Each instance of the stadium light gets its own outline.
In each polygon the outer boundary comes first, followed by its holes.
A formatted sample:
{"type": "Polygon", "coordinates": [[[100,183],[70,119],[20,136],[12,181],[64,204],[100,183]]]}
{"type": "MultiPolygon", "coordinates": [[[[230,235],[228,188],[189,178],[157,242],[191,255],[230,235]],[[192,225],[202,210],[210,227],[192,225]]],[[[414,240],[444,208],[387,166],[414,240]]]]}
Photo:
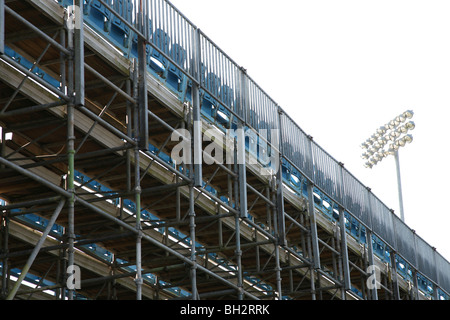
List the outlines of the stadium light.
{"type": "Polygon", "coordinates": [[[412,121],[405,122],[412,118],[415,113],[411,110],[407,110],[390,121],[383,126],[379,127],[371,137],[361,144],[361,147],[364,151],[361,157],[366,160],[364,164],[365,168],[371,168],[390,155],[394,155],[396,164],[399,201],[401,219],[404,221],[403,199],[402,194],[400,170],[398,150],[413,141],[413,136],[407,132],[415,128],[415,123],[412,121]]]}

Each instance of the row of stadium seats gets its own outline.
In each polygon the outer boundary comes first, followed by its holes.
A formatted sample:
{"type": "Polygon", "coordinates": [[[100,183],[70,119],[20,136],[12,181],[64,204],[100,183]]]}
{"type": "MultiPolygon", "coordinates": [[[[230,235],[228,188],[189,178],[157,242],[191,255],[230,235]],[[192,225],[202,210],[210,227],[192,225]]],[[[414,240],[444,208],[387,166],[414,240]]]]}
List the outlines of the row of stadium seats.
{"type": "MultiPolygon", "coordinates": [[[[178,43],[172,41],[170,35],[160,28],[153,30],[152,23],[149,19],[148,24],[149,41],[172,60],[175,64],[171,63],[165,56],[148,44],[146,45],[147,63],[148,71],[152,74],[169,89],[183,102],[192,101],[191,90],[192,85],[189,79],[180,68],[187,69],[188,65],[186,50],[178,43]]],[[[137,46],[138,37],[120,19],[97,0],[84,0],[84,18],[86,23],[99,34],[105,38],[126,56],[131,59],[138,57],[137,46]]],[[[200,92],[202,107],[202,112],[205,117],[224,128],[232,128],[231,113],[211,95],[203,90],[200,92]]],[[[202,83],[210,92],[219,97],[222,103],[230,107],[235,105],[233,89],[227,85],[222,85],[221,80],[218,76],[202,67],[202,83]]],[[[133,0],[105,0],[105,2],[123,18],[133,25],[133,0]]],[[[73,4],[71,0],[58,0],[60,4],[66,7],[73,4]]]]}
{"type": "Polygon", "coordinates": [[[56,79],[40,68],[32,62],[27,59],[15,51],[11,48],[5,44],[5,54],[26,69],[45,81],[49,84],[58,89],[61,89],[61,84],[59,79],[56,79]]]}

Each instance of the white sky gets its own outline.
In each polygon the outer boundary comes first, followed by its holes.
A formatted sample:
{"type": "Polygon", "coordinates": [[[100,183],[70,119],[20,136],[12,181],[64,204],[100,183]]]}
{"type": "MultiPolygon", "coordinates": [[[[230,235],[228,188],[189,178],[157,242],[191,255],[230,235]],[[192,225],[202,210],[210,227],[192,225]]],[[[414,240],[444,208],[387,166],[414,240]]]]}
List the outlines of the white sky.
{"type": "Polygon", "coordinates": [[[447,233],[450,227],[450,206],[445,192],[450,181],[446,144],[449,135],[446,130],[450,112],[450,1],[351,0],[282,0],[278,1],[260,0],[174,0],[170,1],[237,63],[247,69],[248,74],[290,115],[304,131],[337,160],[344,163],[346,168],[399,215],[395,160],[391,155],[372,169],[364,168],[360,145],[380,127],[407,109],[414,110],[415,130],[410,132],[414,137],[414,142],[399,150],[406,224],[450,261],[450,244],[447,233]]]}

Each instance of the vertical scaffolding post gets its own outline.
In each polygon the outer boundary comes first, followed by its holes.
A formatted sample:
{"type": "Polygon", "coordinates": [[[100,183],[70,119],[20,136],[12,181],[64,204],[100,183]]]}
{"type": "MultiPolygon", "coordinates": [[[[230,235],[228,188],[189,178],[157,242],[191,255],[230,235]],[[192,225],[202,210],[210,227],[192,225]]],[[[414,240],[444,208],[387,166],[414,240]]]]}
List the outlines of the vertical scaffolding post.
{"type": "MultiPolygon", "coordinates": [[[[242,215],[242,213],[236,213],[235,216],[235,230],[236,248],[235,253],[237,265],[237,276],[238,296],[238,300],[243,300],[243,282],[242,259],[242,255],[240,237],[240,218],[242,215]]],[[[241,200],[241,194],[240,189],[241,187],[239,179],[240,179],[240,165],[238,161],[239,154],[238,145],[238,141],[240,137],[236,137],[236,140],[234,140],[234,163],[236,174],[234,186],[236,205],[236,207],[239,207],[239,212],[242,210],[241,206],[243,203],[241,200]]],[[[247,208],[247,203],[245,198],[245,212],[247,208]]],[[[243,131],[241,130],[237,132],[243,131]]]]}
{"type": "Polygon", "coordinates": [[[5,0],[0,0],[0,54],[1,56],[4,52],[5,46],[5,5],[5,0]]]}
{"type": "Polygon", "coordinates": [[[348,253],[347,238],[345,226],[345,210],[341,207],[339,207],[339,219],[340,233],[341,243],[340,245],[341,247],[342,263],[344,279],[344,291],[351,290],[350,275],[349,266],[348,253]]]}
{"type": "Polygon", "coordinates": [[[287,245],[284,231],[284,214],[280,215],[280,200],[281,202],[281,209],[284,213],[283,198],[283,194],[281,192],[281,199],[280,196],[279,190],[283,186],[279,184],[280,180],[272,180],[272,184],[276,187],[276,194],[274,193],[272,197],[272,201],[278,205],[275,207],[270,206],[272,210],[276,210],[278,214],[274,214],[274,221],[276,224],[277,230],[282,231],[276,239],[276,243],[274,243],[275,257],[275,262],[276,266],[275,266],[277,289],[276,293],[277,295],[277,299],[281,301],[282,295],[282,283],[281,272],[282,270],[280,262],[280,245],[285,246],[287,245]],[[282,223],[283,227],[281,229],[278,225],[282,223]],[[283,221],[279,221],[281,218],[283,221]]]}
{"type": "MultiPolygon", "coordinates": [[[[372,231],[367,229],[366,234],[366,235],[369,240],[367,241],[368,245],[368,258],[369,264],[370,266],[374,266],[374,258],[372,242],[372,231]]],[[[371,294],[372,300],[378,300],[378,295],[376,286],[371,287],[371,294]]],[[[376,281],[380,281],[380,279],[376,279],[376,274],[374,267],[373,267],[369,269],[373,271],[372,272],[371,276],[375,278],[374,280],[376,285],[376,281]]]]}
{"type": "Polygon", "coordinates": [[[141,248],[142,238],[141,215],[141,193],[139,167],[139,150],[136,146],[135,157],[136,162],[135,171],[135,190],[136,212],[136,228],[138,231],[136,238],[136,280],[135,278],[136,286],[136,299],[141,301],[142,297],[142,285],[143,281],[142,276],[142,271],[141,248]]]}
{"type": "MultiPolygon", "coordinates": [[[[195,221],[195,202],[194,187],[192,182],[189,186],[189,216],[190,238],[191,238],[190,259],[193,263],[190,268],[191,276],[192,296],[192,300],[197,300],[198,298],[196,278],[197,271],[195,237],[196,239],[195,232],[196,228],[195,221]]],[[[191,167],[192,170],[192,164],[191,167]]]]}
{"type": "MultiPolygon", "coordinates": [[[[367,228],[366,233],[366,240],[368,248],[368,254],[369,264],[373,266],[374,264],[374,255],[373,250],[372,237],[373,237],[371,228],[367,228]]],[[[367,202],[369,210],[372,211],[371,192],[370,188],[366,188],[367,190],[367,202]]],[[[379,299],[378,298],[377,294],[377,290],[376,288],[372,290],[372,298],[375,300],[379,299]]],[[[372,272],[376,272],[375,271],[373,267],[371,268],[372,272]]],[[[372,222],[370,222],[371,227],[372,226],[372,222]]],[[[374,279],[376,280],[374,281],[378,280],[380,279],[374,279]]]]}
{"type": "MultiPolygon", "coordinates": [[[[339,205],[339,215],[340,237],[341,241],[340,245],[341,249],[341,253],[344,281],[343,285],[344,293],[351,289],[351,284],[349,264],[348,249],[347,240],[347,236],[345,224],[345,209],[339,205]]],[[[343,183],[344,179],[344,164],[339,162],[340,168],[340,179],[343,183]]],[[[341,185],[341,189],[340,191],[342,195],[346,193],[344,189],[346,184],[342,183],[341,185]]],[[[345,294],[342,298],[345,299],[345,294]]]]}
{"type": "MultiPolygon", "coordinates": [[[[146,41],[140,36],[138,36],[138,71],[139,76],[138,83],[138,104],[139,122],[136,123],[137,126],[139,123],[139,139],[138,141],[139,149],[144,150],[148,150],[149,141],[148,136],[148,104],[146,78],[147,71],[146,54],[146,41]]],[[[138,29],[145,34],[144,27],[147,24],[143,22],[148,20],[147,16],[144,16],[144,10],[142,0],[139,2],[138,23],[138,29]]]]}
{"type": "MultiPolygon", "coordinates": [[[[276,201],[277,205],[278,229],[278,241],[281,246],[287,246],[285,228],[284,205],[283,185],[282,170],[283,148],[282,143],[283,135],[282,137],[281,122],[281,118],[279,115],[278,120],[279,133],[278,136],[279,141],[278,143],[279,149],[278,166],[276,174],[276,187],[277,197],[276,201]]],[[[281,109],[278,109],[280,116],[282,112],[281,109]]],[[[274,152],[272,147],[272,152],[274,152]]]]}
{"type": "MultiPolygon", "coordinates": [[[[74,242],[75,238],[74,227],[74,208],[75,198],[74,175],[74,162],[75,150],[74,143],[75,139],[74,124],[74,103],[84,103],[79,95],[81,88],[84,93],[84,85],[82,88],[82,82],[84,82],[84,53],[81,52],[84,50],[84,43],[81,43],[82,32],[76,28],[82,28],[82,24],[77,26],[77,21],[82,21],[81,10],[77,10],[78,6],[83,1],[75,0],[75,6],[68,7],[67,25],[68,35],[68,46],[72,54],[68,56],[68,93],[70,100],[67,105],[67,155],[68,167],[66,185],[66,189],[71,195],[68,199],[68,204],[67,238],[68,247],[67,250],[67,271],[66,275],[69,276],[68,270],[74,265],[74,242]],[[83,75],[83,80],[80,79],[83,75]]],[[[68,299],[73,301],[74,291],[71,286],[68,290],[68,299]]]]}
{"type": "MultiPolygon", "coordinates": [[[[201,112],[199,92],[199,85],[193,81],[192,88],[193,114],[193,147],[194,169],[194,187],[202,187],[202,140],[202,129],[201,112]]],[[[193,33],[193,47],[195,51],[193,57],[193,66],[195,78],[200,82],[201,80],[201,72],[200,67],[201,55],[200,30],[196,29],[193,33]]]]}
{"type": "MultiPolygon", "coordinates": [[[[190,146],[191,150],[189,162],[189,179],[191,180],[189,184],[189,232],[191,241],[190,254],[190,259],[192,263],[190,267],[190,272],[192,300],[197,300],[199,297],[197,290],[197,281],[196,242],[196,226],[195,222],[196,218],[195,207],[195,198],[194,187],[202,187],[201,161],[202,157],[201,150],[202,143],[201,142],[201,121],[196,120],[196,113],[198,113],[200,108],[197,100],[197,103],[194,102],[193,110],[189,109],[187,120],[188,129],[192,138],[190,146]],[[196,170],[200,170],[200,173],[196,170]]],[[[194,38],[198,37],[200,33],[196,32],[194,34],[194,38]]],[[[193,89],[193,96],[197,95],[198,99],[198,93],[193,89]]],[[[193,84],[193,88],[197,85],[193,84]]]]}
{"type": "Polygon", "coordinates": [[[2,266],[1,270],[2,276],[2,283],[1,287],[0,298],[2,298],[6,296],[8,288],[8,279],[7,275],[9,274],[8,267],[8,259],[7,255],[8,251],[9,233],[9,219],[7,215],[5,215],[1,217],[0,223],[0,236],[2,237],[1,241],[2,247],[2,251],[5,255],[6,254],[4,259],[2,261],[2,266]]]}
{"type": "Polygon", "coordinates": [[[314,269],[320,269],[320,256],[318,238],[316,220],[315,212],[314,197],[313,191],[314,187],[312,183],[308,183],[308,201],[309,205],[308,209],[310,221],[312,250],[313,265],[314,269]]]}
{"type": "MultiPolygon", "coordinates": [[[[241,120],[238,120],[238,124],[234,146],[234,157],[237,180],[235,184],[235,194],[238,199],[239,206],[239,210],[235,215],[235,232],[236,248],[235,253],[238,271],[237,272],[238,300],[243,300],[244,295],[243,282],[242,257],[240,225],[241,219],[246,219],[248,207],[247,200],[246,164],[245,143],[245,134],[244,130],[245,126],[241,120]]],[[[240,75],[240,93],[238,101],[238,110],[245,110],[247,96],[246,82],[247,80],[245,70],[241,68],[240,75]]]]}
{"type": "MultiPolygon", "coordinates": [[[[315,210],[314,197],[314,181],[309,181],[307,186],[308,196],[308,211],[310,223],[310,228],[312,247],[313,269],[320,269],[320,255],[318,238],[316,218],[315,210]]],[[[314,159],[312,149],[312,145],[313,141],[311,136],[309,136],[308,151],[310,155],[309,159],[314,159]]],[[[314,177],[314,172],[313,175],[314,177]]]]}
{"type": "MultiPolygon", "coordinates": [[[[245,219],[247,216],[247,193],[246,170],[246,165],[245,132],[244,133],[245,127],[241,120],[238,121],[237,140],[237,155],[236,159],[238,166],[239,185],[240,217],[245,219]]],[[[247,95],[246,84],[247,77],[246,76],[245,70],[241,69],[240,75],[240,91],[241,93],[239,101],[239,106],[241,110],[245,110],[246,104],[247,95]]]]}
{"type": "MultiPolygon", "coordinates": [[[[146,139],[141,136],[141,134],[149,135],[147,132],[142,132],[140,127],[142,114],[141,111],[141,106],[142,92],[140,86],[141,75],[140,60],[136,63],[135,59],[133,74],[134,89],[133,93],[135,101],[139,101],[134,106],[134,133],[136,141],[137,142],[134,149],[134,187],[136,211],[136,223],[135,227],[137,231],[136,238],[136,276],[135,280],[136,288],[136,300],[142,300],[142,272],[141,249],[142,238],[141,217],[141,198],[140,175],[140,144],[141,139],[146,139]]],[[[147,111],[144,116],[147,118],[147,111]]],[[[145,90],[145,97],[147,94],[145,90]]]]}
{"type": "MultiPolygon", "coordinates": [[[[133,77],[135,89],[133,93],[136,103],[134,107],[134,112],[135,122],[134,120],[136,144],[134,157],[135,165],[135,180],[134,187],[136,207],[136,228],[137,232],[136,239],[136,276],[135,280],[136,286],[136,300],[142,300],[142,286],[143,282],[142,273],[142,236],[141,213],[140,159],[140,150],[148,150],[149,141],[148,140],[148,104],[146,78],[147,69],[146,58],[146,43],[144,38],[138,35],[138,55],[137,64],[135,59],[133,77]]],[[[144,5],[142,0],[139,0],[138,5],[137,29],[145,35],[148,33],[144,30],[145,22],[148,18],[144,12],[144,5]]]]}
{"type": "Polygon", "coordinates": [[[75,0],[75,14],[74,37],[74,49],[75,71],[75,106],[84,106],[85,89],[84,66],[84,33],[83,14],[84,10],[83,6],[84,0],[75,0]]]}

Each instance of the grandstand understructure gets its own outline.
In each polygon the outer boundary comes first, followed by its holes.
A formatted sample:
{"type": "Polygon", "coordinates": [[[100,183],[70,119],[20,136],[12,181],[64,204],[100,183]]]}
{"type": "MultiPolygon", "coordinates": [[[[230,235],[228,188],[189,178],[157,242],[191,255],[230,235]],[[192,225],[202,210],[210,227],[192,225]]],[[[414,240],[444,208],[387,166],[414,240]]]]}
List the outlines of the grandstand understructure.
{"type": "Polygon", "coordinates": [[[0,299],[72,300],[79,299],[129,300],[134,299],[332,300],[369,300],[450,299],[450,263],[405,224],[366,187],[315,142],[253,81],[251,77],[185,16],[167,0],[0,0],[0,124],[1,128],[0,167],[0,299]],[[220,147],[209,153],[213,142],[220,147]]]}

